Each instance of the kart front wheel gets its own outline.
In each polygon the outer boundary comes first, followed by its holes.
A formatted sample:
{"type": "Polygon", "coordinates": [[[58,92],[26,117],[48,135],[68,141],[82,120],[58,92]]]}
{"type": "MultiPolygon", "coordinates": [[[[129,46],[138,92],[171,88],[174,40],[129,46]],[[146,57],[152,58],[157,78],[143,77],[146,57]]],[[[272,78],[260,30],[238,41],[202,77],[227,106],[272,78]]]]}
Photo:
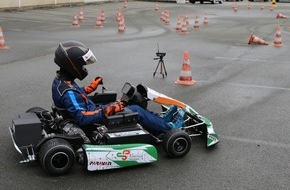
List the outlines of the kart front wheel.
{"type": "Polygon", "coordinates": [[[66,140],[60,139],[52,139],[48,141],[41,147],[39,155],[39,160],[40,164],[42,167],[44,169],[49,173],[53,175],[62,175],[67,173],[73,168],[75,161],[75,153],[71,146],[66,140]]]}
{"type": "Polygon", "coordinates": [[[180,158],[184,156],[190,151],[191,147],[191,138],[185,131],[173,129],[171,130],[165,134],[165,137],[163,143],[164,148],[169,157],[174,158],[180,158]]]}

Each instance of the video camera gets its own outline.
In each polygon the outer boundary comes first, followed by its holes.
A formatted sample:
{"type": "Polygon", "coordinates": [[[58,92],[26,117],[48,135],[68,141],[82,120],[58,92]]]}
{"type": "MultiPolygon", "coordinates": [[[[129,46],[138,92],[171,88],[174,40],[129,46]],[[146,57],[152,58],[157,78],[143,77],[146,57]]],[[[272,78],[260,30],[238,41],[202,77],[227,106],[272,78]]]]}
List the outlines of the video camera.
{"type": "Polygon", "coordinates": [[[165,53],[157,52],[156,55],[158,57],[163,57],[167,54],[165,53]]]}
{"type": "Polygon", "coordinates": [[[163,59],[163,57],[167,54],[164,52],[159,52],[159,46],[157,42],[157,49],[156,56],[159,58],[154,58],[154,60],[163,59]]]}
{"type": "Polygon", "coordinates": [[[159,61],[155,70],[153,74],[153,78],[154,77],[156,73],[158,68],[160,67],[160,75],[161,73],[164,79],[164,76],[167,76],[167,72],[165,66],[163,58],[166,54],[165,52],[159,52],[159,46],[157,42],[157,52],[156,54],[157,58],[152,58],[155,60],[159,60],[159,61]]]}

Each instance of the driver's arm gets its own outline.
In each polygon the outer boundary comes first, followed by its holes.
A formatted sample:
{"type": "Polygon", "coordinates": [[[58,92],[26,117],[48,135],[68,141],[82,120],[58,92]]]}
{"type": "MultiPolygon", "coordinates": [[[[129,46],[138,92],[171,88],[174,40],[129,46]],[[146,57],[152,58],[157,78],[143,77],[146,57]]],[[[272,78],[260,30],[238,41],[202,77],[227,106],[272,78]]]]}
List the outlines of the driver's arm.
{"type": "Polygon", "coordinates": [[[76,121],[79,126],[86,126],[91,125],[95,123],[103,123],[105,118],[104,113],[102,107],[95,105],[90,99],[89,100],[85,94],[81,94],[80,92],[72,90],[68,90],[63,96],[62,99],[63,105],[64,107],[72,118],[76,121]]]}
{"type": "Polygon", "coordinates": [[[89,94],[96,90],[99,84],[103,84],[103,78],[98,76],[99,77],[97,77],[93,80],[92,80],[91,84],[83,87],[83,90],[88,94],[89,94]]]}

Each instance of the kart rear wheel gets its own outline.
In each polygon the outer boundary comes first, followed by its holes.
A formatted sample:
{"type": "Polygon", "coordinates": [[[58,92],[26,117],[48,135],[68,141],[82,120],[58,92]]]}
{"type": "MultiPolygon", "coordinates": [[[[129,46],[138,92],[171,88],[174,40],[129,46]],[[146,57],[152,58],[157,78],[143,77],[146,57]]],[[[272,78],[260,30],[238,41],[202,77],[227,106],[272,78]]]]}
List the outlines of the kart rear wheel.
{"type": "Polygon", "coordinates": [[[39,117],[37,118],[43,119],[52,120],[52,117],[51,113],[47,110],[41,107],[33,107],[29,109],[25,112],[28,113],[34,113],[39,117]]]}
{"type": "Polygon", "coordinates": [[[26,112],[27,113],[36,113],[48,111],[46,109],[39,107],[31,107],[33,108],[29,108],[26,112]]]}
{"type": "Polygon", "coordinates": [[[48,141],[41,147],[39,155],[39,160],[40,164],[44,170],[46,170],[49,174],[56,175],[62,175],[67,173],[73,168],[75,161],[75,153],[73,149],[69,143],[65,140],[55,138],[57,139],[52,139],[48,141]]]}
{"type": "Polygon", "coordinates": [[[163,146],[165,150],[169,157],[174,158],[179,158],[183,157],[190,151],[191,147],[191,138],[185,131],[173,129],[171,130],[165,134],[165,137],[163,142],[163,146]]]}

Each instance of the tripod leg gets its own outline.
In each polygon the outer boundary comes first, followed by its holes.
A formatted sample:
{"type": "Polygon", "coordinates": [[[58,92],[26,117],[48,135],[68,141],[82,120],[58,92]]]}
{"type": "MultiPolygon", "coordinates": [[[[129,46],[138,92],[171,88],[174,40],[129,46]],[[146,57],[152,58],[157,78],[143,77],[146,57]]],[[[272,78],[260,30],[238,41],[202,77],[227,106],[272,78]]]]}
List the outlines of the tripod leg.
{"type": "Polygon", "coordinates": [[[162,60],[158,61],[160,62],[160,75],[161,73],[163,78],[164,78],[163,69],[162,60]]]}
{"type": "Polygon", "coordinates": [[[163,78],[164,78],[163,67],[163,60],[161,63],[161,73],[163,78]]]}
{"type": "Polygon", "coordinates": [[[158,63],[155,70],[153,74],[153,77],[155,77],[156,72],[159,66],[160,62],[158,62],[158,63]]]}
{"type": "Polygon", "coordinates": [[[162,61],[162,66],[165,72],[166,77],[167,76],[167,72],[165,66],[164,61],[162,61]]]}

